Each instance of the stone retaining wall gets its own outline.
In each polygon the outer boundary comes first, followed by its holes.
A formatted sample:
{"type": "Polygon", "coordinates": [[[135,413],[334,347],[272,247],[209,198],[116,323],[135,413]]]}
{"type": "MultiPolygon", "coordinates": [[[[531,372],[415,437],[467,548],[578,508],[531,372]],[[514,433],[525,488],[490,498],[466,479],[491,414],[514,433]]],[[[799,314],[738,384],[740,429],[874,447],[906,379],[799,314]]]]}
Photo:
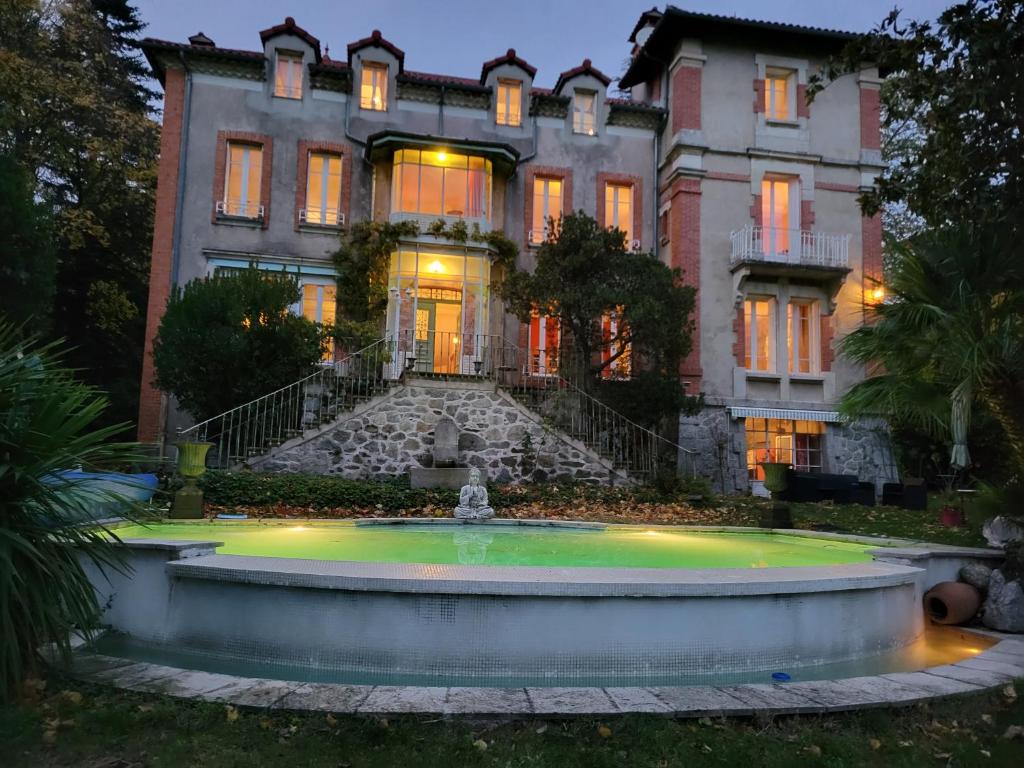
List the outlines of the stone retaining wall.
{"type": "MultiPolygon", "coordinates": [[[[587,447],[543,425],[539,417],[489,383],[438,381],[424,379],[401,385],[312,436],[296,439],[249,463],[253,468],[270,471],[329,474],[354,479],[405,475],[414,467],[432,467],[433,429],[444,415],[454,419],[459,429],[459,463],[483,470],[489,482],[540,482],[557,479],[610,482],[610,467],[587,447]]],[[[617,474],[614,482],[625,482],[617,474]]]]}

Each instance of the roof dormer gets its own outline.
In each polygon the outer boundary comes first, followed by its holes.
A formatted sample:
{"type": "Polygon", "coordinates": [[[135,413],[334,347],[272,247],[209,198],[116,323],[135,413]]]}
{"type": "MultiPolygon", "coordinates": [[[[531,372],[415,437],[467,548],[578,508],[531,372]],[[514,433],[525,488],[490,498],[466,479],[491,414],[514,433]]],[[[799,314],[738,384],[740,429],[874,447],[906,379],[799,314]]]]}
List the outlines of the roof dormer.
{"type": "Polygon", "coordinates": [[[260,36],[266,54],[271,58],[274,50],[280,48],[298,51],[309,54],[311,60],[318,64],[322,61],[320,43],[318,39],[297,25],[293,17],[288,16],[283,23],[261,31],[260,36]]]}
{"type": "Polygon", "coordinates": [[[396,46],[384,38],[379,30],[373,30],[370,36],[348,44],[348,61],[350,68],[355,66],[354,60],[360,58],[365,54],[371,59],[392,59],[396,65],[395,74],[401,73],[404,68],[404,52],[396,46]],[[366,49],[378,49],[370,53],[366,49]]]}
{"type": "Polygon", "coordinates": [[[593,66],[590,59],[585,59],[581,65],[560,74],[554,89],[555,94],[570,98],[568,120],[572,133],[587,136],[595,136],[599,134],[605,122],[606,89],[612,80],[593,66]]]}

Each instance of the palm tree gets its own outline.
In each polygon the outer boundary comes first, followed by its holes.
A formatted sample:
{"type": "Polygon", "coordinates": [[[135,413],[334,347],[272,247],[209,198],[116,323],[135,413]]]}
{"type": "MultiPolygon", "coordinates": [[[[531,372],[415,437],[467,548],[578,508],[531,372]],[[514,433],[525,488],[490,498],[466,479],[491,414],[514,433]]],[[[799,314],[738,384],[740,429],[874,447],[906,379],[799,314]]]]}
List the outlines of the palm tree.
{"type": "Polygon", "coordinates": [[[85,567],[123,569],[123,561],[109,529],[93,523],[101,507],[113,501],[120,510],[131,510],[124,498],[78,481],[63,479],[59,472],[81,465],[84,469],[107,468],[139,460],[135,444],[110,442],[126,426],[94,427],[108,405],[105,397],[79,381],[61,364],[59,346],[24,337],[18,328],[0,318],[0,701],[9,697],[25,674],[33,670],[42,644],[52,643],[66,660],[70,655],[70,634],[76,630],[88,631],[97,625],[100,609],[85,567]]]}
{"type": "Polygon", "coordinates": [[[868,309],[869,321],[842,340],[841,350],[848,358],[866,365],[870,375],[844,395],[840,408],[849,416],[881,415],[918,427],[935,437],[947,437],[954,427],[953,412],[982,408],[1002,427],[1017,475],[1024,471],[1024,260],[1005,234],[963,226],[926,231],[897,246],[885,302],[868,309]]]}

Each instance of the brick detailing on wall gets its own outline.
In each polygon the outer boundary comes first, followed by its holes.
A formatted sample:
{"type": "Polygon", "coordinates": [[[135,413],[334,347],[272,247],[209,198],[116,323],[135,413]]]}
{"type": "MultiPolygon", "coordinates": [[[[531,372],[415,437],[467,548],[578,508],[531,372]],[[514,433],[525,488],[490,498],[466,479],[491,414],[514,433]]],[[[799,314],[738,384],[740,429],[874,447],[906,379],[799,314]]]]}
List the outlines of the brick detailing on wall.
{"type": "Polygon", "coordinates": [[[683,130],[701,130],[701,90],[702,70],[701,66],[692,66],[684,64],[676,69],[672,76],[671,99],[672,129],[673,133],[683,130]]]}
{"type": "Polygon", "coordinates": [[[763,201],[763,195],[759,194],[752,195],[752,203],[750,209],[750,214],[755,226],[761,226],[763,213],[762,209],[763,201]]]}
{"type": "Polygon", "coordinates": [[[813,229],[815,221],[814,204],[813,200],[802,199],[800,203],[800,228],[807,230],[813,229]]]}
{"type": "Polygon", "coordinates": [[[756,78],[753,81],[754,98],[753,105],[753,109],[754,113],[765,113],[765,83],[764,79],[756,78]]]}
{"type": "Polygon", "coordinates": [[[701,199],[701,179],[679,178],[672,183],[671,190],[670,230],[671,246],[671,266],[682,270],[684,283],[697,289],[693,318],[693,331],[691,352],[681,364],[680,372],[685,381],[689,381],[688,394],[695,395],[700,391],[702,383],[701,344],[701,327],[700,308],[702,299],[700,289],[701,199]]]}
{"type": "Polygon", "coordinates": [[[820,364],[822,372],[828,372],[832,370],[832,365],[834,358],[833,340],[834,336],[834,327],[832,315],[822,314],[820,318],[820,364]]]}
{"type": "Polygon", "coordinates": [[[224,199],[227,158],[227,142],[247,143],[262,146],[260,203],[264,208],[264,217],[261,223],[263,229],[267,229],[271,211],[271,183],[273,159],[273,139],[269,135],[240,131],[221,131],[217,133],[216,151],[214,163],[213,202],[211,212],[212,221],[217,222],[216,203],[224,199]]]}
{"type": "Polygon", "coordinates": [[[154,339],[170,293],[173,253],[184,100],[185,79],[183,70],[168,68],[165,74],[163,120],[160,141],[160,160],[158,169],[147,310],[138,420],[138,441],[155,444],[161,436],[164,411],[162,394],[154,384],[155,372],[152,355],[154,339]]]}
{"type": "Polygon", "coordinates": [[[807,101],[807,88],[806,84],[797,84],[796,91],[796,113],[798,118],[810,118],[809,114],[810,106],[807,101]]]}
{"type": "Polygon", "coordinates": [[[560,179],[562,183],[562,206],[563,214],[568,214],[574,210],[573,194],[573,174],[571,168],[550,166],[530,165],[525,167],[524,178],[524,244],[530,244],[530,233],[533,226],[534,204],[534,182],[537,177],[555,179],[560,179]]]}
{"type": "Polygon", "coordinates": [[[817,190],[839,192],[852,193],[856,194],[860,192],[860,188],[856,185],[843,184],[823,182],[815,182],[814,188],[817,190]]]}
{"type": "Polygon", "coordinates": [[[743,305],[736,309],[733,325],[734,337],[733,352],[737,367],[745,367],[746,363],[745,359],[746,353],[745,320],[743,305]]]}
{"type": "Polygon", "coordinates": [[[883,279],[882,244],[882,222],[879,214],[869,217],[862,217],[862,265],[864,281],[864,289],[868,290],[874,282],[879,282],[883,279]]]}
{"type": "MultiPolygon", "coordinates": [[[[607,184],[617,184],[630,186],[632,190],[632,206],[633,210],[632,233],[632,238],[640,241],[643,248],[642,230],[643,226],[643,179],[638,176],[614,173],[598,172],[596,176],[597,191],[596,210],[596,218],[600,226],[610,226],[610,223],[606,222],[605,197],[605,192],[607,184]]],[[[630,248],[631,244],[627,241],[626,248],[630,248]]]]}
{"type": "Polygon", "coordinates": [[[351,148],[348,144],[334,142],[299,140],[297,151],[296,200],[294,215],[294,226],[297,231],[300,224],[299,212],[306,207],[308,162],[310,154],[316,152],[336,155],[342,157],[339,209],[346,224],[351,223],[349,219],[352,169],[354,158],[351,148]]]}
{"type": "Polygon", "coordinates": [[[448,417],[455,421],[459,432],[458,445],[459,461],[463,466],[477,467],[485,474],[487,482],[539,482],[558,479],[588,482],[608,482],[611,466],[580,443],[546,426],[541,418],[504,393],[484,384],[462,384],[455,382],[429,382],[414,379],[345,416],[323,431],[288,443],[250,464],[256,469],[285,472],[308,472],[358,479],[406,475],[412,468],[433,466],[434,429],[441,418],[448,417]]]}
{"type": "Polygon", "coordinates": [[[881,135],[880,130],[880,92],[878,88],[862,85],[860,89],[860,123],[861,149],[880,150],[881,135]]]}

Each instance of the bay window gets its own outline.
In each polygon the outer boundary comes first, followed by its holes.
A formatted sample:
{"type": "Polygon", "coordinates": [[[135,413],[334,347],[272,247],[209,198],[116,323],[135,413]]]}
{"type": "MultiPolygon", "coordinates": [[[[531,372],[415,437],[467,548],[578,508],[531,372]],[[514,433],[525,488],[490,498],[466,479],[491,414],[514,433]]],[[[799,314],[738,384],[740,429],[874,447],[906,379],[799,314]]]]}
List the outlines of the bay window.
{"type": "Polygon", "coordinates": [[[538,244],[547,240],[550,234],[549,229],[549,223],[551,219],[557,220],[561,218],[563,207],[562,191],[563,187],[563,180],[559,178],[539,177],[533,179],[533,206],[530,239],[531,244],[538,244]]]}
{"type": "Polygon", "coordinates": [[[388,66],[384,64],[372,62],[363,62],[362,67],[360,95],[360,108],[365,110],[378,111],[387,111],[388,66]]]}
{"type": "Polygon", "coordinates": [[[517,127],[521,125],[521,113],[522,85],[520,81],[516,80],[499,79],[497,88],[496,119],[497,124],[517,127]]]}
{"type": "Polygon", "coordinates": [[[814,374],[818,372],[819,366],[818,343],[818,308],[816,302],[800,301],[790,301],[787,311],[787,343],[789,362],[789,372],[796,374],[814,374]]]}
{"type": "Polygon", "coordinates": [[[430,150],[404,149],[396,152],[394,158],[392,211],[398,213],[478,219],[488,219],[490,206],[492,166],[490,161],[483,158],[430,150]]]}
{"type": "Polygon", "coordinates": [[[751,480],[764,480],[764,472],[760,464],[778,462],[792,465],[795,471],[806,472],[822,472],[823,441],[825,429],[823,422],[804,420],[753,418],[747,417],[745,421],[748,475],[751,480]]]}
{"type": "Polygon", "coordinates": [[[609,228],[617,228],[624,233],[626,246],[629,250],[634,235],[633,230],[633,189],[631,185],[608,183],[605,188],[605,220],[604,225],[609,228]]]}
{"type": "Polygon", "coordinates": [[[259,145],[235,142],[227,142],[227,172],[225,176],[225,184],[223,205],[217,208],[226,215],[257,219],[262,216],[262,207],[260,197],[262,177],[262,147],[259,145]]]}
{"type": "Polygon", "coordinates": [[[342,157],[336,154],[311,152],[308,159],[306,205],[304,219],[306,223],[313,224],[335,226],[342,223],[339,216],[342,172],[342,157]]]}
{"type": "Polygon", "coordinates": [[[276,56],[275,69],[275,84],[274,95],[283,98],[302,99],[303,61],[301,54],[278,51],[276,56]]]}
{"type": "Polygon", "coordinates": [[[749,298],[744,302],[745,366],[748,371],[763,372],[775,372],[775,298],[749,298]]]}

